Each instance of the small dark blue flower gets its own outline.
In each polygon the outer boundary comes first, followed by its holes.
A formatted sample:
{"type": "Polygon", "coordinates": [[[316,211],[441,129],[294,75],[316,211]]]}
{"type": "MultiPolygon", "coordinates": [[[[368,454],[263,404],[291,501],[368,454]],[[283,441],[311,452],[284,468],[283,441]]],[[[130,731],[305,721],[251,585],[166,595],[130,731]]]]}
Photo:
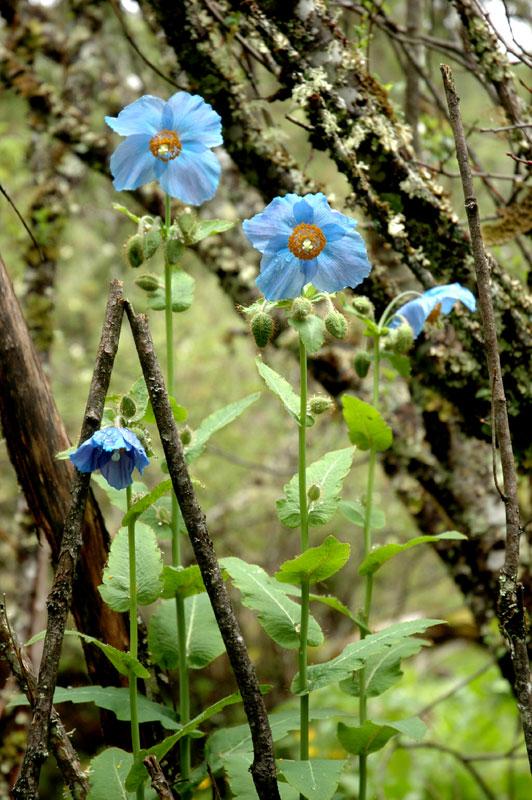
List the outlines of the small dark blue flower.
{"type": "Polygon", "coordinates": [[[356,221],[351,218],[331,209],[324,194],[318,193],[301,196],[294,194],[277,197],[259,214],[243,222],[244,233],[255,248],[263,253],[260,268],[260,274],[256,281],[265,298],[272,301],[298,297],[307,283],[312,283],[316,289],[327,292],[335,292],[347,287],[356,287],[371,271],[362,237],[355,231],[356,221]]]}
{"type": "Polygon", "coordinates": [[[116,118],[106,116],[105,120],[112,129],[126,138],[113,153],[110,164],[114,179],[113,184],[117,191],[132,190],[156,179],[166,193],[187,203],[198,206],[213,197],[218,187],[221,167],[211,148],[222,144],[221,117],[198,95],[191,95],[186,92],[177,92],[168,101],[149,95],[145,95],[124,108],[116,118]]]}
{"type": "Polygon", "coordinates": [[[132,484],[132,473],[135,466],[142,475],[144,467],[150,464],[145,451],[135,433],[126,428],[118,427],[110,427],[99,430],[95,433],[80,446],[75,452],[70,455],[70,460],[80,472],[90,472],[99,469],[110,485],[116,489],[122,489],[132,484]]]}
{"type": "Polygon", "coordinates": [[[457,301],[461,301],[472,311],[476,311],[476,300],[471,291],[463,287],[458,282],[453,284],[434,287],[426,291],[422,295],[411,300],[397,310],[393,320],[388,324],[388,328],[397,328],[403,321],[401,317],[405,319],[411,327],[416,338],[420,333],[426,321],[433,322],[442,314],[450,313],[457,301]]]}

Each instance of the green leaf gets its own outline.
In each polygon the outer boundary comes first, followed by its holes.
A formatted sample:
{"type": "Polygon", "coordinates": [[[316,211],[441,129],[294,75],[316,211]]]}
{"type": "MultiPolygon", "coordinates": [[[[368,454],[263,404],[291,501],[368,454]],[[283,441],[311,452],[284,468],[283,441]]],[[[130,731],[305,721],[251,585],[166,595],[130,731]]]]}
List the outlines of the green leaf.
{"type": "Polygon", "coordinates": [[[184,598],[198,594],[206,591],[199,566],[193,565],[186,568],[168,565],[164,567],[162,575],[163,579],[162,597],[168,599],[174,598],[178,594],[184,598]]]}
{"type": "MultiPolygon", "coordinates": [[[[429,644],[425,640],[417,638],[407,638],[392,645],[382,652],[368,658],[365,662],[365,687],[367,696],[371,697],[380,695],[397,683],[401,678],[403,674],[401,670],[401,660],[417,653],[424,645],[429,644]]],[[[340,689],[348,695],[358,697],[360,693],[360,686],[359,673],[355,671],[351,677],[340,682],[340,689]]]]}
{"type": "Polygon", "coordinates": [[[318,601],[346,616],[358,626],[362,630],[366,633],[371,633],[371,631],[363,621],[357,617],[340,601],[336,597],[327,595],[318,595],[310,593],[309,598],[310,601],[318,601]]]}
{"type": "Polygon", "coordinates": [[[159,483],[149,494],[145,495],[131,506],[122,519],[122,526],[127,527],[130,521],[136,521],[140,515],[152,505],[157,500],[171,490],[172,486],[172,482],[170,478],[159,483]]]}
{"type": "Polygon", "coordinates": [[[397,354],[387,353],[382,355],[389,360],[393,367],[399,375],[405,378],[408,378],[410,374],[410,361],[409,356],[397,354]]]}
{"type": "Polygon", "coordinates": [[[389,646],[415,633],[421,633],[436,624],[441,624],[441,620],[427,619],[397,623],[392,625],[382,631],[368,636],[364,639],[356,642],[349,643],[338,657],[324,663],[310,666],[307,671],[307,687],[299,687],[299,673],[294,677],[291,689],[294,693],[299,694],[312,691],[348,678],[353,671],[360,669],[367,658],[385,650],[389,646]]]}
{"type": "Polygon", "coordinates": [[[350,753],[356,755],[367,755],[381,749],[394,735],[403,734],[418,741],[423,738],[427,726],[417,717],[394,721],[390,723],[376,723],[368,720],[360,727],[350,727],[341,722],[338,725],[338,738],[343,747],[350,753]]]}
{"type": "Polygon", "coordinates": [[[299,793],[309,800],[331,800],[336,791],[341,774],[347,762],[343,760],[317,759],[294,761],[281,759],[275,762],[280,773],[291,786],[297,789],[299,793]]]}
{"type": "MultiPolygon", "coordinates": [[[[187,420],[188,414],[185,408],[177,403],[173,397],[169,397],[169,400],[174,420],[179,423],[187,420]]],[[[148,402],[142,421],[147,424],[156,424],[155,416],[150,402],[148,402]]]]}
{"type": "MultiPolygon", "coordinates": [[[[172,539],[171,514],[171,498],[167,496],[163,496],[151,505],[143,512],[139,518],[139,522],[149,526],[154,532],[158,539],[172,539]]],[[[187,532],[180,514],[179,519],[179,531],[183,534],[187,532]]]]}
{"type": "Polygon", "coordinates": [[[426,535],[417,537],[404,544],[391,543],[378,547],[368,555],[359,568],[359,575],[362,576],[372,574],[378,570],[384,563],[396,555],[416,545],[428,542],[433,542],[441,540],[460,540],[467,539],[466,536],[456,531],[448,531],[438,535],[426,535]]]}
{"type": "Polygon", "coordinates": [[[318,547],[310,548],[299,556],[282,564],[280,569],[275,576],[277,580],[283,583],[300,584],[304,581],[309,581],[313,583],[325,580],[340,570],[349,558],[350,546],[339,542],[331,535],[318,547]]]}
{"type": "MultiPolygon", "coordinates": [[[[201,669],[223,653],[225,649],[208,596],[203,593],[189,596],[185,600],[186,644],[188,669],[201,669]]],[[[179,656],[175,602],[171,600],[163,600],[157,611],[150,619],[148,634],[148,642],[153,660],[166,670],[178,668],[179,656]]]]}
{"type": "Polygon", "coordinates": [[[139,223],[140,219],[139,217],[135,215],[127,209],[127,207],[117,203],[113,203],[112,206],[114,209],[119,211],[123,213],[131,220],[137,224],[139,223]]]}
{"type": "Polygon", "coordinates": [[[133,755],[115,747],[107,749],[91,760],[90,767],[89,781],[91,788],[87,796],[87,800],[124,800],[130,796],[125,789],[125,780],[133,761],[133,755]]]}
{"type": "MultiPolygon", "coordinates": [[[[228,572],[234,584],[243,594],[242,602],[246,607],[258,612],[258,620],[270,637],[281,646],[290,649],[297,649],[301,643],[299,633],[301,618],[301,607],[289,598],[284,589],[259,566],[251,565],[236,557],[221,559],[221,564],[228,572]]],[[[317,622],[310,616],[307,641],[310,646],[319,646],[323,641],[323,635],[317,622]]]]}
{"type": "Polygon", "coordinates": [[[69,456],[77,450],[77,446],[76,445],[72,445],[67,449],[59,452],[55,454],[55,459],[58,460],[65,460],[69,459],[69,456]]]}
{"type": "Polygon", "coordinates": [[[203,420],[199,426],[194,432],[193,438],[189,446],[185,450],[185,454],[188,465],[199,456],[203,451],[207,442],[213,434],[233,421],[237,418],[253,403],[257,400],[261,393],[256,392],[240,400],[234,402],[216,411],[203,420]]]}
{"type": "MultiPolygon", "coordinates": [[[[135,544],[137,581],[137,601],[139,605],[147,605],[155,601],[160,595],[162,587],[162,579],[161,575],[163,566],[160,550],[153,530],[139,521],[136,526],[135,544]]],[[[129,610],[130,603],[129,582],[129,559],[128,530],[123,528],[118,531],[111,545],[108,562],[103,574],[103,584],[98,588],[103,599],[112,610],[122,612],[129,610]]]]}
{"type": "Polygon", "coordinates": [[[230,229],[236,225],[236,221],[232,221],[217,219],[212,219],[210,220],[199,220],[189,239],[189,243],[193,244],[198,242],[209,236],[222,233],[230,229]]]}
{"type": "MultiPolygon", "coordinates": [[[[192,304],[194,297],[195,285],[195,281],[193,277],[178,267],[172,271],[171,282],[171,289],[172,311],[177,312],[182,312],[187,310],[192,304]]],[[[161,288],[149,293],[147,301],[148,307],[154,310],[164,310],[166,307],[165,289],[161,288]]]]}
{"type": "MultiPolygon", "coordinates": [[[[345,518],[352,523],[364,528],[365,520],[365,515],[366,511],[365,506],[358,502],[351,502],[342,500],[339,504],[338,509],[345,518]]],[[[386,522],[386,517],[384,512],[372,507],[370,517],[370,525],[371,529],[376,530],[385,526],[386,522]]]]}
{"type": "MultiPolygon", "coordinates": [[[[258,796],[254,784],[249,768],[253,760],[253,753],[245,752],[241,752],[227,755],[222,758],[222,764],[228,780],[233,800],[257,800],[258,796]]],[[[279,783],[279,792],[282,800],[299,800],[299,793],[292,787],[284,783],[279,783]]]]}
{"type": "Polygon", "coordinates": [[[146,411],[149,401],[149,394],[143,377],[140,377],[131,387],[128,393],[133,399],[137,408],[136,414],[127,421],[129,422],[135,422],[142,419],[146,411]]]}
{"type": "Polygon", "coordinates": [[[373,448],[377,451],[383,451],[389,448],[392,442],[392,432],[378,411],[367,403],[355,397],[346,394],[342,397],[344,417],[348,428],[350,441],[357,445],[362,450],[373,448]]]}
{"type": "MultiPolygon", "coordinates": [[[[354,448],[350,447],[328,453],[320,459],[309,466],[306,471],[307,486],[316,485],[320,488],[320,497],[315,501],[309,502],[308,511],[308,525],[313,526],[320,526],[326,524],[334,514],[340,501],[340,493],[343,482],[350,469],[354,453],[354,448]]],[[[276,502],[277,511],[280,521],[286,526],[293,529],[301,524],[298,476],[297,473],[284,488],[286,499],[282,499],[276,502]]]]}
{"type": "Polygon", "coordinates": [[[312,355],[316,353],[324,343],[324,322],[322,318],[314,314],[311,314],[303,319],[299,320],[292,317],[288,317],[288,322],[299,334],[308,353],[312,355]]]}
{"type": "MultiPolygon", "coordinates": [[[[256,359],[256,363],[258,371],[268,387],[279,399],[286,410],[299,426],[300,424],[300,398],[293,390],[289,383],[278,373],[262,362],[260,354],[256,359]]],[[[314,418],[307,413],[305,425],[310,428],[314,423],[314,418]]]]}

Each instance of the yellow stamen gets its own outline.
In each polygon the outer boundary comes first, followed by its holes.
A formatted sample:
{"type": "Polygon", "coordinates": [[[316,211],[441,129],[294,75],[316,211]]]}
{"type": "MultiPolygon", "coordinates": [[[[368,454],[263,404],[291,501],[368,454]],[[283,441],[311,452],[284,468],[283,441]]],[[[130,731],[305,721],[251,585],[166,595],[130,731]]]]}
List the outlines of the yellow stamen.
{"type": "Polygon", "coordinates": [[[177,132],[164,129],[151,138],[149,144],[150,150],[155,157],[165,162],[172,160],[178,156],[182,149],[182,145],[179,139],[177,132]]]}
{"type": "Polygon", "coordinates": [[[300,223],[293,231],[289,238],[288,245],[289,250],[298,258],[305,260],[311,260],[317,257],[322,251],[326,243],[326,239],[320,228],[314,225],[304,223],[300,223]]]}
{"type": "Polygon", "coordinates": [[[441,309],[441,303],[438,303],[435,307],[431,312],[427,318],[427,322],[432,323],[436,322],[436,321],[440,315],[441,309]]]}

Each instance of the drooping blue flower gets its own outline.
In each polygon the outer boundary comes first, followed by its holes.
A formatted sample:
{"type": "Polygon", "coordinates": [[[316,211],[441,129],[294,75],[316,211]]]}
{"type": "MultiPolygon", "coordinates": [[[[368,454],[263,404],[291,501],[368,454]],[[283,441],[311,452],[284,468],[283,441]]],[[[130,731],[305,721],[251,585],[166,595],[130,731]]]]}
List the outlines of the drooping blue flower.
{"type": "Polygon", "coordinates": [[[122,489],[132,484],[132,473],[135,466],[142,475],[143,469],[149,462],[144,449],[135,433],[126,428],[118,427],[108,427],[97,431],[70,455],[70,460],[80,472],[90,472],[99,469],[110,485],[116,489],[122,489]]]}
{"type": "Polygon", "coordinates": [[[457,301],[461,301],[472,311],[476,311],[476,300],[471,291],[463,287],[458,282],[453,284],[434,287],[424,292],[421,296],[409,301],[398,309],[392,321],[388,324],[388,328],[397,328],[402,322],[401,316],[405,319],[411,327],[416,337],[420,334],[426,321],[433,322],[442,314],[450,313],[457,301]]]}
{"type": "Polygon", "coordinates": [[[255,248],[263,253],[257,285],[268,301],[298,297],[306,284],[311,282],[316,289],[327,292],[335,292],[347,287],[356,287],[371,271],[362,237],[355,230],[357,221],[331,209],[323,193],[301,195],[291,194],[275,198],[261,213],[243,222],[244,233],[255,248]]]}
{"type": "Polygon", "coordinates": [[[211,148],[222,144],[221,118],[202,97],[179,91],[166,101],[152,95],[145,95],[127,106],[114,118],[106,115],[105,120],[112,129],[126,138],[113,153],[110,163],[114,187],[119,191],[126,189],[132,190],[156,179],[167,194],[189,204],[198,206],[213,197],[218,187],[221,169],[219,162],[211,148]]]}

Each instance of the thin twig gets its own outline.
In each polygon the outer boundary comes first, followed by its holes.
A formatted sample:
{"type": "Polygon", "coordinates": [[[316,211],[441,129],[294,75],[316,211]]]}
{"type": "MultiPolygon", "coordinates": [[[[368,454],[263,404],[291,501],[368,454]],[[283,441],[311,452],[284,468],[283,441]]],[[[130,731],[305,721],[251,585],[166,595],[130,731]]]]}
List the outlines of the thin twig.
{"type": "MultiPolygon", "coordinates": [[[[63,636],[71,601],[74,576],[82,544],[82,528],[91,474],[75,470],[72,483],[70,507],[65,522],[56,572],[47,603],[48,609],[47,628],[31,726],[21,771],[13,791],[14,800],[37,800],[41,767],[48,755],[48,737],[52,700],[56,684],[63,636]]],[[[122,284],[115,279],[111,284],[98,352],[80,436],[80,444],[90,437],[100,426],[115,356],[117,351],[123,314],[122,295],[122,284]]]]}
{"type": "Polygon", "coordinates": [[[508,641],[514,672],[514,689],[523,730],[530,767],[532,772],[532,688],[530,680],[530,667],[527,648],[527,630],[523,606],[522,587],[518,582],[520,539],[522,531],[517,495],[517,483],[511,438],[499,354],[495,319],[491,294],[490,270],[489,261],[483,246],[478,208],[474,190],[458,98],[450,67],[442,64],[441,69],[457,152],[457,159],[460,169],[473,252],[488,369],[494,380],[492,398],[496,433],[499,446],[504,485],[506,524],[506,540],[505,561],[500,574],[498,610],[501,629],[508,641]]]}
{"type": "Polygon", "coordinates": [[[148,755],[143,760],[143,762],[150,775],[152,787],[157,794],[160,800],[173,800],[173,795],[169,785],[161,767],[155,755],[148,755]]]}
{"type": "Polygon", "coordinates": [[[448,690],[437,697],[417,712],[417,716],[422,716],[439,704],[445,701],[460,691],[490,669],[495,663],[495,659],[490,659],[489,661],[473,673],[460,681],[448,690]]]}
{"type": "Polygon", "coordinates": [[[4,196],[15,212],[24,227],[39,253],[41,261],[45,261],[44,256],[36,239],[34,235],[21,214],[16,206],[10,197],[0,183],[0,191],[4,196]]]}
{"type": "Polygon", "coordinates": [[[202,576],[228,655],[242,698],[245,712],[249,723],[254,752],[254,758],[251,770],[258,796],[262,800],[280,800],[276,771],[272,735],[264,702],[253,665],[250,659],[227,591],[206,524],[204,515],[198,503],[185,460],[182,446],[171,410],[162,373],[158,361],[147,320],[144,315],[136,315],[130,303],[126,301],[125,306],[159,432],[173,486],[202,576]]]}
{"type": "Polygon", "coordinates": [[[495,407],[493,401],[496,377],[495,372],[492,378],[491,393],[492,402],[491,403],[491,440],[492,462],[492,468],[494,483],[498,493],[502,501],[506,502],[506,498],[499,484],[497,474],[497,458],[496,460],[497,444],[496,426],[495,417],[495,407]]]}
{"type": "Polygon", "coordinates": [[[207,761],[206,766],[211,781],[213,792],[213,796],[215,796],[216,800],[222,800],[218,788],[214,774],[210,765],[207,761]]]}
{"type": "Polygon", "coordinates": [[[492,791],[479,772],[469,760],[465,759],[459,751],[436,742],[428,742],[405,743],[399,742],[396,746],[405,749],[414,749],[425,748],[434,749],[452,756],[460,762],[476,782],[488,800],[497,800],[496,796],[492,791]]]}
{"type": "Polygon", "coordinates": [[[516,129],[532,127],[532,123],[518,123],[510,125],[493,128],[476,128],[477,132],[481,132],[483,133],[487,132],[496,133],[514,130],[516,129]]]}

